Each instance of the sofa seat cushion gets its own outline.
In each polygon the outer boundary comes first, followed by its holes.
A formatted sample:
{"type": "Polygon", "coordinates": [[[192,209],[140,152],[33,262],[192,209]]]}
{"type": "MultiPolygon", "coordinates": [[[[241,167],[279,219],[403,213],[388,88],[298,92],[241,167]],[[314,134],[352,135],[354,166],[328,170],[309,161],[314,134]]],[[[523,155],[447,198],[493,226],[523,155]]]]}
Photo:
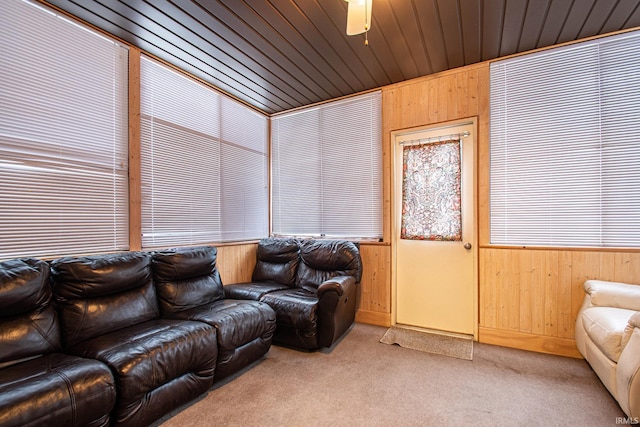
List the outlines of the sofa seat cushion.
{"type": "Polygon", "coordinates": [[[173,314],[174,317],[200,321],[214,326],[217,330],[218,348],[217,364],[214,379],[218,380],[227,377],[260,358],[269,351],[276,326],[276,314],[267,304],[257,301],[225,299],[188,310],[173,314]]]}
{"type": "Polygon", "coordinates": [[[225,297],[230,299],[253,300],[259,301],[263,296],[271,292],[290,289],[288,286],[274,282],[251,282],[249,283],[233,284],[224,286],[225,293],[225,297]]]}
{"type": "Polygon", "coordinates": [[[105,426],[109,424],[109,414],[113,407],[116,399],[116,390],[111,372],[107,366],[99,361],[58,353],[53,353],[0,370],[0,426],[38,426],[47,425],[70,426],[76,425],[91,426],[105,426]]]}
{"type": "Polygon", "coordinates": [[[175,379],[189,373],[195,374],[194,381],[202,383],[200,393],[212,385],[217,353],[216,332],[213,327],[204,323],[179,320],[156,319],[100,336],[78,344],[68,349],[75,354],[99,360],[108,365],[114,374],[118,392],[118,404],[116,410],[121,410],[125,413],[133,411],[147,393],[170,382],[175,379]]]}
{"type": "Polygon", "coordinates": [[[613,362],[617,363],[621,353],[630,338],[633,329],[628,322],[631,317],[637,311],[611,307],[602,307],[594,306],[584,310],[582,314],[582,321],[586,333],[593,342],[603,353],[608,358],[613,362]]]}
{"type": "Polygon", "coordinates": [[[289,326],[304,330],[315,330],[317,327],[317,316],[318,298],[314,293],[301,289],[290,289],[269,293],[263,296],[261,300],[269,305],[275,311],[278,325],[289,326]]]}
{"type": "Polygon", "coordinates": [[[306,349],[313,349],[318,347],[318,314],[319,299],[315,293],[302,289],[298,288],[272,292],[263,296],[261,300],[273,308],[276,313],[277,328],[274,337],[274,342],[285,345],[306,349]]]}
{"type": "Polygon", "coordinates": [[[275,328],[275,313],[267,304],[257,301],[225,299],[204,306],[198,307],[176,314],[182,318],[204,322],[216,327],[219,350],[231,350],[241,346],[253,340],[258,337],[271,336],[275,328]]]}

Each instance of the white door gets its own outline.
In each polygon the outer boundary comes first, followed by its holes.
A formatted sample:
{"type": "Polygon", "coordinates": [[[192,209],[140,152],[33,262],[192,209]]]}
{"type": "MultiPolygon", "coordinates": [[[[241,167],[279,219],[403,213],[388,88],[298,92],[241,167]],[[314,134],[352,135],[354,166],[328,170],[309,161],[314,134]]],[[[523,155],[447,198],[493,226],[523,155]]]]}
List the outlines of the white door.
{"type": "Polygon", "coordinates": [[[476,236],[474,212],[474,156],[475,122],[393,133],[392,138],[394,145],[394,182],[393,186],[394,216],[394,252],[395,324],[462,334],[475,334],[476,324],[476,236]]]}

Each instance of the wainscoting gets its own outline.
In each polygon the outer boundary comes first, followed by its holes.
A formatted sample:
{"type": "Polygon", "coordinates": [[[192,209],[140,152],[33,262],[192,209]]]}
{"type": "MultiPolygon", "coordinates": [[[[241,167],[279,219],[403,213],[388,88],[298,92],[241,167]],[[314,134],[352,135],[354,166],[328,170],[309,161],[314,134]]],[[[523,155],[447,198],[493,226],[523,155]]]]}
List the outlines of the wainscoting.
{"type": "Polygon", "coordinates": [[[574,342],[575,320],[584,298],[583,284],[585,280],[596,279],[634,283],[640,283],[640,253],[624,252],[607,252],[585,251],[482,248],[480,252],[480,320],[479,337],[481,342],[569,356],[580,357],[574,342]]]}
{"type": "Polygon", "coordinates": [[[376,243],[372,244],[361,243],[360,247],[363,264],[363,275],[360,286],[360,290],[355,321],[382,326],[389,326],[391,322],[391,248],[389,244],[376,243]]]}

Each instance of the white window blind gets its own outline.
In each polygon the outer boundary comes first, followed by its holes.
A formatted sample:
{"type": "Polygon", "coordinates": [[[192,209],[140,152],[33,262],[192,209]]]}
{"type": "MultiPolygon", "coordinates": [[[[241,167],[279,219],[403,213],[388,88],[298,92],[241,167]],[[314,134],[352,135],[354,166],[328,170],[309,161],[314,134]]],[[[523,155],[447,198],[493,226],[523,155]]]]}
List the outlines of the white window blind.
{"type": "Polygon", "coordinates": [[[272,118],[272,217],[274,234],[347,238],[382,238],[381,93],[374,92],[280,115],[272,118]]]}
{"type": "Polygon", "coordinates": [[[264,238],[268,233],[267,117],[227,97],[144,56],[141,62],[141,172],[142,198],[142,243],[144,248],[264,238]]]}
{"type": "Polygon", "coordinates": [[[640,101],[640,32],[634,32],[571,45],[493,63],[491,69],[490,221],[491,244],[557,246],[640,247],[640,101]]]}
{"type": "Polygon", "coordinates": [[[127,80],[128,52],[126,48],[107,38],[65,18],[41,6],[22,1],[12,0],[0,3],[0,49],[2,53],[0,79],[0,258],[31,256],[51,257],[70,254],[91,253],[128,249],[127,80]]]}

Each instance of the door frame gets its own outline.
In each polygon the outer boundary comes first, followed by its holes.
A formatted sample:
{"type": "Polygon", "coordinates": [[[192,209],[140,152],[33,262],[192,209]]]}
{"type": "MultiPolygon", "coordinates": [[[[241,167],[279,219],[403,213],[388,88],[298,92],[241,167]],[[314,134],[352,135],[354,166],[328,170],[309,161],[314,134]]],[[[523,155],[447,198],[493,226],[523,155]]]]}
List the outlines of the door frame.
{"type": "MultiPolygon", "coordinates": [[[[427,131],[437,131],[442,130],[443,135],[447,135],[447,129],[453,128],[465,125],[471,125],[473,129],[473,155],[471,169],[473,183],[472,188],[473,196],[472,217],[473,230],[471,239],[473,259],[473,317],[474,321],[473,328],[473,334],[474,340],[478,341],[479,315],[479,278],[478,258],[479,254],[478,245],[478,118],[474,116],[468,118],[419,126],[391,131],[390,135],[391,149],[391,241],[392,248],[391,255],[391,291],[392,295],[391,310],[391,326],[397,326],[397,250],[399,237],[398,222],[398,204],[400,195],[396,194],[398,176],[397,163],[397,146],[399,138],[408,134],[427,131]]],[[[405,328],[420,329],[404,325],[400,325],[405,328]]],[[[445,333],[441,331],[432,331],[438,333],[445,333]]]]}

